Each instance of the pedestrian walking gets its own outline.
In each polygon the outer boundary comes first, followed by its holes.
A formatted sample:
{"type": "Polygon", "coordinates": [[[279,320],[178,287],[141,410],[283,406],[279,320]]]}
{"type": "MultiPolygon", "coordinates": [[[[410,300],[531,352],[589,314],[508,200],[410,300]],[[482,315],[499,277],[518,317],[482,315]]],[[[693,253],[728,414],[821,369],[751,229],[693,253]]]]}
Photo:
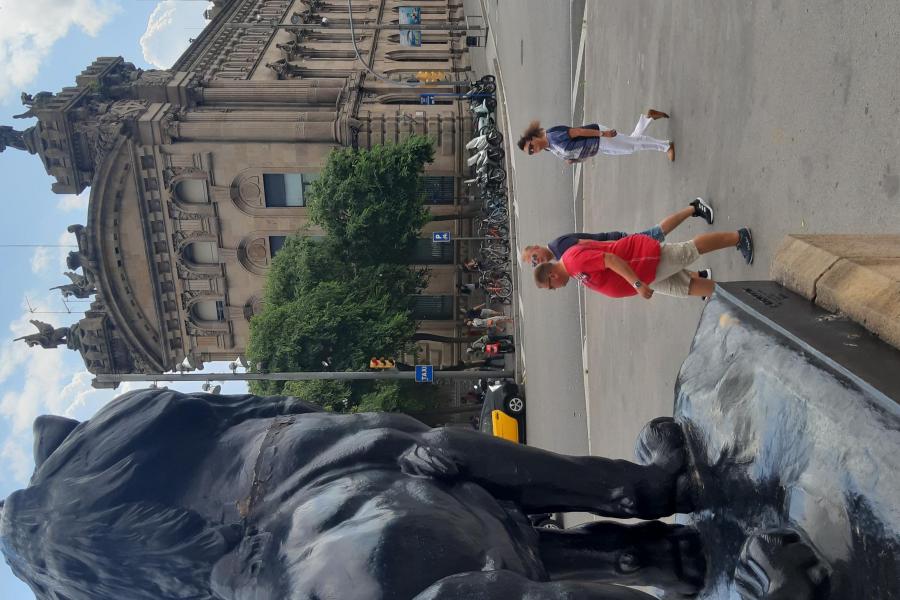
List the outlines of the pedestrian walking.
{"type": "Polygon", "coordinates": [[[731,247],[738,248],[747,264],[753,264],[753,244],[750,229],[744,228],[737,231],[701,234],[689,241],[677,243],[661,243],[647,235],[635,234],[613,241],[593,241],[574,245],[565,252],[560,261],[551,261],[540,264],[534,270],[535,282],[539,288],[552,290],[564,287],[572,277],[593,291],[615,298],[639,295],[648,300],[656,292],[672,296],[711,296],[716,283],[710,278],[702,278],[698,272],[686,269],[703,254],[731,247]]]}
{"type": "Polygon", "coordinates": [[[531,155],[547,150],[569,164],[579,163],[598,154],[610,156],[625,156],[640,151],[657,151],[666,153],[670,161],[675,161],[675,144],[669,140],[661,140],[645,135],[646,129],[653,121],[663,118],[669,118],[668,114],[651,108],[647,113],[641,115],[631,135],[622,135],[615,130],[599,124],[592,124],[580,127],[571,127],[564,125],[557,125],[545,131],[537,120],[530,123],[519,140],[518,145],[520,149],[531,155]]]}
{"type": "Polygon", "coordinates": [[[486,302],[467,309],[460,307],[460,311],[465,319],[469,319],[480,318],[484,319],[503,315],[502,312],[488,308],[487,307],[486,302]]]}
{"type": "MultiPolygon", "coordinates": [[[[523,250],[521,256],[523,263],[533,266],[552,260],[559,260],[568,249],[577,244],[592,241],[613,241],[626,237],[628,233],[617,231],[596,233],[571,233],[560,236],[551,241],[547,246],[535,245],[526,246],[523,250]]],[[[664,218],[660,223],[640,233],[653,238],[660,242],[664,242],[668,234],[690,217],[702,218],[711,226],[714,221],[714,212],[710,203],[701,198],[697,197],[685,208],[664,218]]]]}

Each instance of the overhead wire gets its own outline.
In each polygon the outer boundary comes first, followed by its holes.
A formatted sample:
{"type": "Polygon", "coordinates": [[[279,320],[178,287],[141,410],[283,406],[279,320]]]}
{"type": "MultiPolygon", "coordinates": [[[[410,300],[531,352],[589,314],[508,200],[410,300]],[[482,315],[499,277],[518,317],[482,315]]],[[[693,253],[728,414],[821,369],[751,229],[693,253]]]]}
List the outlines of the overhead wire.
{"type": "Polygon", "coordinates": [[[381,75],[370,68],[366,62],[362,58],[357,45],[352,12],[352,0],[347,0],[348,8],[348,16],[351,35],[351,40],[357,60],[362,64],[365,70],[377,78],[381,80],[395,85],[399,84],[406,87],[414,88],[418,88],[422,87],[422,82],[415,83],[397,80],[393,80],[381,75]]]}

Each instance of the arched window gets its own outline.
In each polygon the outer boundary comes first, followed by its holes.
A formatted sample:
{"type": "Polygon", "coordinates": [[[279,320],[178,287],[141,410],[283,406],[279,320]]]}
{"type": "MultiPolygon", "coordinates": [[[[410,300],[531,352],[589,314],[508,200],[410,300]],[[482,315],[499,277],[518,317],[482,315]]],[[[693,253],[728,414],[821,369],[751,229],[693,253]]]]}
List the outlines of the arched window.
{"type": "Polygon", "coordinates": [[[175,190],[178,200],[190,204],[206,204],[209,200],[206,184],[206,181],[201,179],[186,179],[176,183],[175,190]]]}
{"type": "Polygon", "coordinates": [[[191,314],[195,321],[200,322],[220,322],[225,320],[225,313],[224,302],[212,300],[203,300],[194,303],[191,307],[191,314]]]}
{"type": "Polygon", "coordinates": [[[216,243],[209,241],[202,241],[200,242],[192,242],[185,247],[183,252],[186,259],[197,265],[213,265],[219,263],[218,250],[216,243]]]}

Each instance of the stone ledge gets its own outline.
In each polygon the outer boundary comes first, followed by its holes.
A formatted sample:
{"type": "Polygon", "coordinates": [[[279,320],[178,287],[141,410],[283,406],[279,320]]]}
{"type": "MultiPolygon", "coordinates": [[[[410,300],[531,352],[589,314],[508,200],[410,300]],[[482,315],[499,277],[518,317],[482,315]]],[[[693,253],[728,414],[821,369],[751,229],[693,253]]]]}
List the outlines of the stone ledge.
{"type": "Polygon", "coordinates": [[[775,280],[827,310],[845,314],[894,346],[900,348],[900,235],[788,235],[776,255],[771,268],[771,276],[775,280]]]}

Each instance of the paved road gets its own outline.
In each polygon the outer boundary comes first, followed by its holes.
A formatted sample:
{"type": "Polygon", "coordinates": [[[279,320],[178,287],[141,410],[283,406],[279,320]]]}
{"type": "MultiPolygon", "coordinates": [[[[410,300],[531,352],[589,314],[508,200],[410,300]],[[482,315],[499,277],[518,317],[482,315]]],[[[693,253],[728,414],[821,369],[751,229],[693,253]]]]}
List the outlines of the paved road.
{"type": "MultiPolygon", "coordinates": [[[[493,25],[486,54],[489,63],[498,58],[510,131],[507,136],[514,167],[514,210],[517,216],[517,235],[520,245],[548,240],[561,232],[575,229],[575,214],[573,210],[571,169],[548,158],[529,160],[513,144],[530,120],[539,117],[548,121],[567,121],[571,103],[571,24],[568,0],[561,4],[542,0],[485,0],[475,6],[484,8],[487,18],[493,25]],[[557,44],[547,44],[549,39],[558,40],[557,44]]],[[[527,279],[519,289],[521,324],[520,335],[525,359],[528,402],[527,420],[529,444],[573,454],[588,453],[578,303],[576,289],[552,296],[540,294],[527,279]]]]}
{"type": "MultiPolygon", "coordinates": [[[[584,170],[584,229],[643,229],[699,194],[711,198],[717,209],[716,228],[752,227],[757,244],[756,264],[747,268],[736,252],[725,251],[705,261],[720,279],[764,279],[777,246],[787,232],[895,232],[900,230],[900,77],[900,14],[895,0],[767,0],[684,0],[673,4],[649,0],[594,0],[587,2],[584,71],[585,120],[596,120],[628,132],[641,111],[651,106],[671,112],[672,120],[654,123],[648,133],[677,140],[678,160],[673,165],[657,154],[595,159],[584,170]]],[[[590,294],[585,305],[591,452],[630,458],[634,438],[645,420],[671,412],[674,382],[703,306],[699,300],[652,299],[610,300],[590,294]]],[[[572,37],[577,31],[568,0],[484,0],[494,36],[513,129],[517,132],[535,115],[546,123],[567,122],[571,105],[572,37]]],[[[580,392],[576,349],[578,316],[575,291],[539,294],[526,278],[522,290],[532,443],[550,448],[583,447],[585,431],[575,397],[580,392]]],[[[547,156],[530,159],[513,149],[520,245],[568,230],[572,226],[570,169],[547,156]]],[[[670,239],[682,240],[707,229],[692,219],[670,239]]]]}

